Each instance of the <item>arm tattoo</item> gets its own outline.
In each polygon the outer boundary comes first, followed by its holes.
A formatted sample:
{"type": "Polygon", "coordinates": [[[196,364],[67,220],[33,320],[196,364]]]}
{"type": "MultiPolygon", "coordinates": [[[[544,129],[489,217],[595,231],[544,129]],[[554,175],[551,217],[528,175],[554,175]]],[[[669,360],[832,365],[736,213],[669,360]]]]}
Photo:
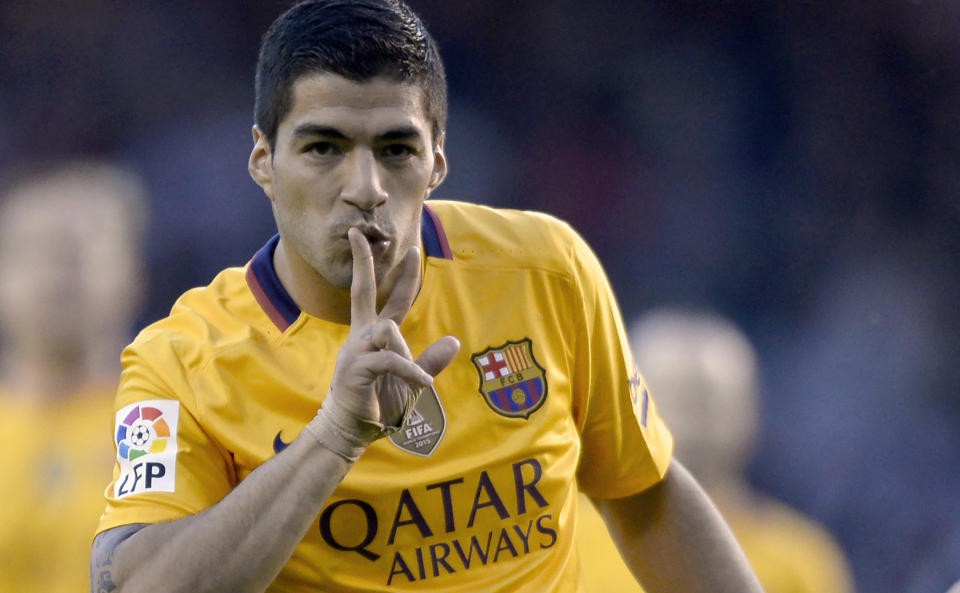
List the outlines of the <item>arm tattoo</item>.
{"type": "Polygon", "coordinates": [[[141,523],[120,526],[103,532],[97,535],[93,543],[90,564],[90,587],[91,593],[109,593],[115,591],[116,587],[112,579],[112,559],[117,546],[148,524],[141,523]]]}

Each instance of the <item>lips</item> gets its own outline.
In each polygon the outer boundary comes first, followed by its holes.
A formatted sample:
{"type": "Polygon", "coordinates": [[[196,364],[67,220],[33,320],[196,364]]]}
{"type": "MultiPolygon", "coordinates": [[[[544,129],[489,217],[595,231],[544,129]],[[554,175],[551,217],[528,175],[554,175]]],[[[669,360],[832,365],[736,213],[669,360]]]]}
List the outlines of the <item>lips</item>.
{"type": "Polygon", "coordinates": [[[391,242],[390,238],[377,227],[372,225],[360,224],[352,227],[360,231],[368,241],[372,253],[374,257],[378,257],[384,254],[389,247],[391,242]]]}
{"type": "Polygon", "coordinates": [[[360,231],[367,239],[370,243],[388,240],[387,236],[376,226],[366,225],[357,225],[353,227],[360,231]]]}

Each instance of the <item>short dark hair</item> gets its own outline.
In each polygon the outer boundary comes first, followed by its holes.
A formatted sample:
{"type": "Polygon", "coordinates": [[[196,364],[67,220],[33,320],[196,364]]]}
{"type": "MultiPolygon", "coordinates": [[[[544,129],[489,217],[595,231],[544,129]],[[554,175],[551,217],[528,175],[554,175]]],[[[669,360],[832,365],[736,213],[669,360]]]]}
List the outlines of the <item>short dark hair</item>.
{"type": "Polygon", "coordinates": [[[263,37],[258,58],[255,82],[255,122],[273,148],[279,124],[292,107],[292,88],[297,78],[308,73],[333,73],[357,82],[366,81],[378,76],[386,76],[399,82],[417,84],[422,88],[425,113],[431,123],[434,143],[445,129],[447,113],[446,77],[437,46],[417,15],[401,0],[310,0],[295,5],[275,20],[263,37]]]}

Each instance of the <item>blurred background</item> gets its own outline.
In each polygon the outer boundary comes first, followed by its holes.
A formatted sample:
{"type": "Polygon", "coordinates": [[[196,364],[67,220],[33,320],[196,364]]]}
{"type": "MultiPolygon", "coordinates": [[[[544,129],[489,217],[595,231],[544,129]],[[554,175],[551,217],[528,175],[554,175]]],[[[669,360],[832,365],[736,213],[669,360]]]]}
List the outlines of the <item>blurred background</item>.
{"type": "MultiPolygon", "coordinates": [[[[740,326],[757,350],[761,400],[757,444],[747,472],[752,487],[785,502],[830,529],[849,561],[859,592],[941,593],[960,577],[960,113],[960,2],[949,0],[834,2],[492,0],[483,2],[411,1],[442,47],[451,89],[448,153],[451,175],[434,196],[545,211],[568,220],[587,238],[606,267],[628,321],[656,306],[684,306],[720,313],[740,326]]],[[[254,67],[259,37],[288,2],[124,2],[117,0],[3,0],[0,11],[0,190],[36,168],[76,158],[106,160],[139,176],[148,196],[140,312],[129,333],[162,316],[183,290],[209,281],[222,267],[244,264],[274,231],[268,202],[245,171],[251,142],[254,67]]]]}

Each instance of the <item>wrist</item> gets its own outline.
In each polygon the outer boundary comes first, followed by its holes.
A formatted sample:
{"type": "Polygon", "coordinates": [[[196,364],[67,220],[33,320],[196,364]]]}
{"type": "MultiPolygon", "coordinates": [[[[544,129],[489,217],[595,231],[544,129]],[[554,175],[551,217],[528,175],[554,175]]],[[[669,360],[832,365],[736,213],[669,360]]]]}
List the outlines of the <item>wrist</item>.
{"type": "Polygon", "coordinates": [[[384,435],[384,426],[378,422],[358,418],[341,410],[337,406],[325,405],[318,412],[314,419],[306,425],[306,429],[320,445],[336,454],[345,460],[352,463],[356,462],[370,444],[384,435]]]}

